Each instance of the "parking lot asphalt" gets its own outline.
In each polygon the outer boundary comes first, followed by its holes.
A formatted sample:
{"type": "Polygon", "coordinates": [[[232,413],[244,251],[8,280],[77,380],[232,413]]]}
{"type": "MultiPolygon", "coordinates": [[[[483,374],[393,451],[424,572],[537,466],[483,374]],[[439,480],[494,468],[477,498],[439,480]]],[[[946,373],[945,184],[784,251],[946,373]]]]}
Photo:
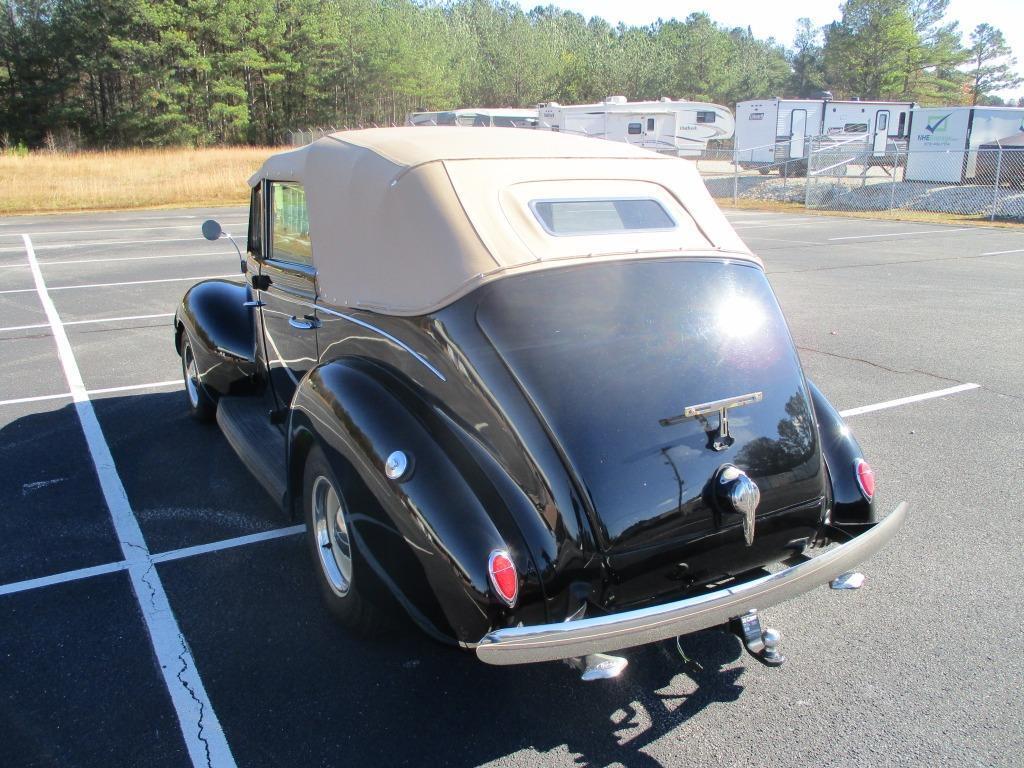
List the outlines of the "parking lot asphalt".
{"type": "Polygon", "coordinates": [[[499,669],[437,645],[411,628],[379,641],[360,640],[336,625],[322,609],[300,530],[256,485],[215,427],[188,418],[170,317],[186,288],[201,277],[238,275],[237,257],[228,243],[203,241],[198,226],[209,215],[244,236],[246,212],[236,208],[0,218],[0,462],[0,766],[261,766],[442,765],[566,766],[1019,765],[1024,742],[1024,641],[1020,630],[1024,470],[1021,447],[1024,430],[1024,231],[746,211],[727,212],[740,234],[763,259],[790,325],[807,373],[848,417],[877,474],[881,507],[909,500],[911,520],[896,541],[864,565],[868,584],[858,592],[813,591],[767,612],[768,623],[781,630],[787,663],[778,670],[759,666],[730,635],[708,631],[680,639],[687,665],[672,641],[629,651],[630,666],[620,680],[585,684],[564,664],[499,669]],[[81,377],[80,388],[68,383],[69,364],[81,377]],[[40,274],[30,269],[29,244],[40,274]]]}

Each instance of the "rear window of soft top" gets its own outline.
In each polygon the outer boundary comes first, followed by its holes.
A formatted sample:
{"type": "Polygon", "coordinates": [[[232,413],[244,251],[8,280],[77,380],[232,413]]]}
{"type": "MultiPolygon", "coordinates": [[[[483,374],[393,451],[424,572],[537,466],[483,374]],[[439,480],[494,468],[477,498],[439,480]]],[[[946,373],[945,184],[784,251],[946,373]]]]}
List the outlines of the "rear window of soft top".
{"type": "Polygon", "coordinates": [[[530,207],[541,224],[549,234],[560,236],[582,235],[639,231],[666,230],[675,228],[676,223],[660,203],[653,198],[627,198],[623,199],[585,199],[535,200],[530,202],[530,207]]]}

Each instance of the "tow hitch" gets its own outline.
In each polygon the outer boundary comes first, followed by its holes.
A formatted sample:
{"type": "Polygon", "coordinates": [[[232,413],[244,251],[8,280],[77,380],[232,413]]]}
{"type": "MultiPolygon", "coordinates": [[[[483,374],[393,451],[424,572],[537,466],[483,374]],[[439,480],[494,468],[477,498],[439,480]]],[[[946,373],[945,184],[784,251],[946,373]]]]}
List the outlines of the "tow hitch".
{"type": "Polygon", "coordinates": [[[767,666],[776,667],[784,664],[785,658],[778,650],[778,645],[781,639],[780,633],[771,628],[763,628],[756,610],[752,610],[747,613],[733,619],[730,623],[730,630],[740,638],[748,652],[756,659],[767,666]]]}

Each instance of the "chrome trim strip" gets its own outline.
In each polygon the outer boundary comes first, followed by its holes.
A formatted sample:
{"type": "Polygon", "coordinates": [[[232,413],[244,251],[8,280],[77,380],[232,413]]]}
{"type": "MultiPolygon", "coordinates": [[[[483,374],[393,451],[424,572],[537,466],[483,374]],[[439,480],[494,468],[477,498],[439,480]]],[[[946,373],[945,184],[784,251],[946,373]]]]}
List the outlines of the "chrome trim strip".
{"type": "Polygon", "coordinates": [[[496,666],[557,660],[619,649],[658,641],[722,624],[753,609],[763,609],[787,600],[834,579],[877,551],[888,542],[903,525],[907,516],[908,503],[902,502],[883,520],[866,532],[823,554],[776,573],[714,592],[663,605],[564,623],[499,629],[484,636],[476,648],[476,655],[482,661],[496,666]]]}
{"type": "Polygon", "coordinates": [[[443,382],[447,381],[445,376],[422,355],[413,349],[407,344],[385,331],[355,317],[327,308],[322,305],[307,305],[327,314],[343,319],[376,333],[396,344],[415,358],[443,382]]]}
{"type": "Polygon", "coordinates": [[[701,415],[705,415],[753,403],[760,402],[763,398],[763,393],[759,391],[751,393],[685,407],[683,413],[684,417],[690,418],[701,415]]]}

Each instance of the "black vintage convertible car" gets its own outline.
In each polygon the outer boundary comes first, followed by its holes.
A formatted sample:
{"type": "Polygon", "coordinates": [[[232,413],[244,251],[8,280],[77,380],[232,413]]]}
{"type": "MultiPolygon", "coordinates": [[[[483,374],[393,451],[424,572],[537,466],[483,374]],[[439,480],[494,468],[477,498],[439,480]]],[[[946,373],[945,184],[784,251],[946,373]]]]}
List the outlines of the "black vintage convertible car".
{"type": "MultiPolygon", "coordinates": [[[[688,162],[609,141],[510,129],[466,133],[438,128],[395,128],[339,133],[270,158],[253,178],[244,281],[206,280],[188,290],[173,321],[190,407],[197,419],[214,419],[251,472],[282,507],[303,520],[326,604],[343,623],[359,631],[375,632],[400,608],[430,636],[466,647],[491,665],[567,660],[590,679],[617,675],[626,661],[607,652],[717,626],[731,627],[759,661],[781,664],[777,633],[761,626],[758,611],[829,581],[835,586],[859,586],[853,566],[888,542],[906,518],[904,503],[879,522],[873,503],[874,475],[836,410],[805,375],[760,261],[730,227],[688,162]]],[[[208,238],[223,235],[217,222],[205,223],[208,238]]]]}

